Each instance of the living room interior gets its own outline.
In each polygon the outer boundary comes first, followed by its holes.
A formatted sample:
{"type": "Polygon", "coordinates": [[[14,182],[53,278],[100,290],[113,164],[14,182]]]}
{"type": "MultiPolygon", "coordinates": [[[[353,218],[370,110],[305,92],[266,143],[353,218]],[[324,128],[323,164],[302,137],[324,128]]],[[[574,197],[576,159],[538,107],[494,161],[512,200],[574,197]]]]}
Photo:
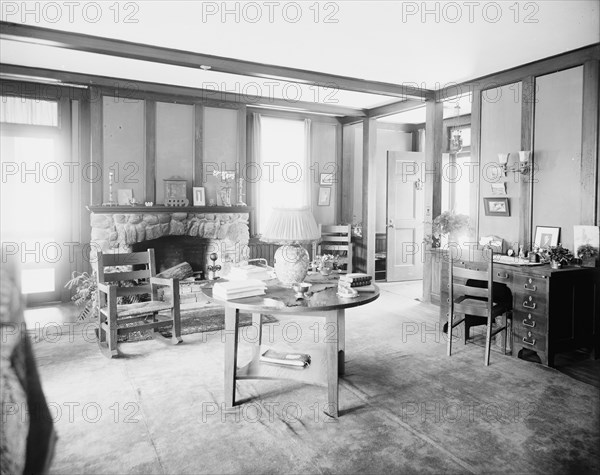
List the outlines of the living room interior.
{"type": "Polygon", "coordinates": [[[338,2],[239,2],[3,2],[0,25],[2,308],[2,471],[8,473],[390,473],[596,473],[600,468],[600,308],[599,214],[600,6],[597,1],[553,2],[338,2]],[[483,317],[461,312],[454,293],[471,285],[468,278],[486,281],[473,295],[490,297],[483,317]],[[309,357],[302,369],[266,364],[271,373],[251,373],[267,349],[309,357]],[[138,326],[116,330],[124,303],[143,313],[138,326]],[[116,291],[116,268],[127,282],[116,291]],[[127,301],[136,290],[146,297],[127,301]]]}

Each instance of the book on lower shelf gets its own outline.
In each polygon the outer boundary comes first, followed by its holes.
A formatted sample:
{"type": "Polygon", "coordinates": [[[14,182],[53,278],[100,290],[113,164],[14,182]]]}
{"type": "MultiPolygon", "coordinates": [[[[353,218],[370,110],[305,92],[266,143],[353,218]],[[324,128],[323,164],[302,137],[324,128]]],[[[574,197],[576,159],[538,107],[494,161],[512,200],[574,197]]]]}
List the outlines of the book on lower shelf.
{"type": "Polygon", "coordinates": [[[309,354],[280,352],[269,348],[264,351],[260,357],[260,361],[271,364],[301,368],[305,368],[309,366],[311,362],[311,358],[309,354]]]}

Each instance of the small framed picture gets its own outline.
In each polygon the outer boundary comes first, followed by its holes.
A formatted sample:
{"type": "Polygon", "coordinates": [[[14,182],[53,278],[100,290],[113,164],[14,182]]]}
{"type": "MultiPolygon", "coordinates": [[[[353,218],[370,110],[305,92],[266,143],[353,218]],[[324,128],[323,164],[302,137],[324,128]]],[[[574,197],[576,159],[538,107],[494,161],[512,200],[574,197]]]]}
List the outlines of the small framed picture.
{"type": "Polygon", "coordinates": [[[203,187],[193,187],[193,205],[196,206],[206,206],[205,192],[205,188],[203,187]]]}
{"type": "Polygon", "coordinates": [[[117,199],[118,205],[130,205],[133,198],[133,190],[131,189],[118,189],[117,194],[117,199]]]}
{"type": "Polygon", "coordinates": [[[318,202],[318,206],[328,206],[330,205],[331,193],[331,188],[327,188],[321,187],[319,189],[318,202]]]}
{"type": "Polygon", "coordinates": [[[484,198],[485,216],[510,216],[509,199],[507,198],[484,198]]]}
{"type": "Polygon", "coordinates": [[[320,176],[320,185],[323,186],[329,186],[333,185],[334,181],[334,174],[332,173],[321,173],[320,176]]]}
{"type": "Polygon", "coordinates": [[[558,244],[560,236],[560,227],[536,226],[534,241],[534,246],[541,248],[546,248],[559,245],[558,244]]]}
{"type": "Polygon", "coordinates": [[[500,183],[492,183],[491,186],[492,194],[495,196],[506,196],[507,192],[506,191],[506,185],[505,181],[500,183]]]}

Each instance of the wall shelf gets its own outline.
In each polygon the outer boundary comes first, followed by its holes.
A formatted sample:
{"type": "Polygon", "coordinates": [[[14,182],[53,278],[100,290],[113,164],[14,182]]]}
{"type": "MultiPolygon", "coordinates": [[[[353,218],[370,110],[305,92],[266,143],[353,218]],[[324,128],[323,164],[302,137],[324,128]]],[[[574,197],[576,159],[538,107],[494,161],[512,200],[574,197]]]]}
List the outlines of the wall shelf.
{"type": "Polygon", "coordinates": [[[105,206],[92,205],[85,207],[91,212],[97,214],[144,214],[167,213],[248,213],[253,209],[248,206],[193,206],[177,207],[156,205],[151,207],[143,206],[126,206],[122,205],[116,206],[105,206]]]}

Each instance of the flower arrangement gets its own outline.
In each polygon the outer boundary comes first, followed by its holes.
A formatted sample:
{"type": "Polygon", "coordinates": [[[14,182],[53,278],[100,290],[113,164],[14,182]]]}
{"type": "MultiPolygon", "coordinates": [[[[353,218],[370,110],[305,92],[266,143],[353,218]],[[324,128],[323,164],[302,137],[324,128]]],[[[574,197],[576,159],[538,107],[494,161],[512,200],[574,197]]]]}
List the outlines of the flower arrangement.
{"type": "Polygon", "coordinates": [[[560,244],[557,246],[553,246],[549,248],[540,249],[539,253],[543,260],[551,262],[553,268],[559,268],[564,264],[568,264],[574,257],[570,250],[564,247],[560,244]]]}
{"type": "Polygon", "coordinates": [[[598,255],[598,249],[594,247],[589,244],[585,244],[580,246],[577,250],[577,254],[578,258],[583,259],[587,259],[595,257],[598,255]]]}
{"type": "Polygon", "coordinates": [[[445,211],[433,220],[433,228],[432,226],[433,233],[426,236],[424,241],[432,245],[432,247],[439,247],[441,242],[441,236],[456,234],[469,228],[469,216],[462,214],[457,214],[453,211],[445,211]]]}
{"type": "Polygon", "coordinates": [[[213,176],[222,178],[220,179],[225,182],[225,186],[222,187],[220,191],[220,195],[223,206],[231,206],[231,189],[232,191],[231,183],[233,183],[235,179],[236,174],[232,171],[222,170],[224,171],[214,170],[213,172],[213,176]]]}
{"type": "Polygon", "coordinates": [[[330,254],[325,254],[323,255],[317,255],[314,260],[312,264],[312,268],[318,270],[321,274],[325,275],[329,275],[337,266],[339,260],[339,256],[330,254]]]}

